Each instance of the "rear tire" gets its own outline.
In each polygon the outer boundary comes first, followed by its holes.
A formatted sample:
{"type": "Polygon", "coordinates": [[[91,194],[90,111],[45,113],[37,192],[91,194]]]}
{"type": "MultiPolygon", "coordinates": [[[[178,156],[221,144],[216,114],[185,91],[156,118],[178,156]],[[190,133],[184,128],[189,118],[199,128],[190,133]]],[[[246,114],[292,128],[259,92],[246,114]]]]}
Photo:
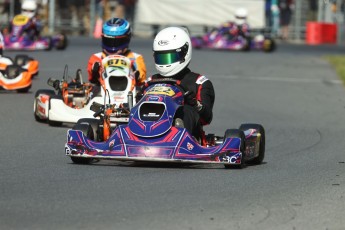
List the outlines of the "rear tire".
{"type": "Polygon", "coordinates": [[[245,39],[247,43],[245,47],[244,46],[243,51],[247,52],[251,50],[251,38],[248,37],[246,38],[245,39]]]}
{"type": "Polygon", "coordinates": [[[240,128],[239,129],[244,131],[250,129],[256,129],[259,134],[260,132],[261,136],[259,144],[259,155],[256,157],[250,160],[246,161],[247,164],[256,165],[261,164],[264,158],[265,154],[265,131],[262,125],[258,124],[241,124],[240,128]]]}
{"type": "Polygon", "coordinates": [[[242,154],[241,163],[238,165],[225,164],[224,167],[228,169],[241,169],[245,167],[245,162],[244,157],[245,159],[244,153],[245,155],[245,136],[243,131],[239,129],[227,129],[224,135],[224,142],[226,138],[239,138],[241,139],[240,150],[242,154]]]}
{"type": "Polygon", "coordinates": [[[265,38],[264,42],[263,47],[264,52],[271,52],[275,50],[276,46],[275,41],[273,39],[269,38],[265,38]]]}
{"type": "Polygon", "coordinates": [[[67,47],[68,43],[68,40],[66,35],[64,34],[60,35],[61,37],[61,39],[57,42],[56,47],[57,50],[63,50],[67,47]]]}
{"type": "Polygon", "coordinates": [[[43,122],[44,120],[39,117],[36,113],[37,109],[37,100],[36,98],[41,94],[43,94],[51,96],[55,95],[55,92],[52,90],[37,90],[35,94],[34,109],[34,114],[35,120],[39,122],[43,122]]]}
{"type": "MultiPolygon", "coordinates": [[[[74,130],[78,130],[82,131],[85,136],[89,139],[94,140],[93,131],[91,125],[86,123],[76,123],[78,124],[74,125],[72,129],[74,130]]],[[[93,162],[95,160],[90,158],[75,157],[71,156],[71,159],[73,163],[78,164],[89,164],[93,162]]]]}
{"type": "Polygon", "coordinates": [[[47,38],[48,45],[47,48],[44,50],[49,51],[52,49],[53,45],[53,41],[51,37],[50,36],[48,37],[47,38]]]}

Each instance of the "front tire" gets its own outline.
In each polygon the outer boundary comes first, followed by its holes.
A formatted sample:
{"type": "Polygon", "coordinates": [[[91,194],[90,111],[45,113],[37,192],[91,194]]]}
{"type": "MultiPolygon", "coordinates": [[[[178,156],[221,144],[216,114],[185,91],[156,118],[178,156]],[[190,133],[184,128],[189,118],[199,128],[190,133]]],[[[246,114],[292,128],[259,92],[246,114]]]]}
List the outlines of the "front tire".
{"type": "Polygon", "coordinates": [[[97,141],[102,141],[100,137],[103,136],[99,133],[99,129],[100,121],[99,119],[87,118],[80,118],[75,126],[78,124],[87,124],[92,127],[91,128],[93,133],[92,140],[97,141]]]}
{"type": "Polygon", "coordinates": [[[37,90],[35,94],[34,109],[34,114],[35,120],[39,122],[43,122],[45,120],[43,119],[42,119],[38,116],[36,110],[37,112],[37,98],[40,94],[44,94],[45,95],[51,96],[55,95],[55,92],[52,90],[37,90]]]}
{"type": "MultiPolygon", "coordinates": [[[[89,139],[94,140],[94,137],[92,128],[90,124],[84,123],[76,123],[78,124],[74,125],[72,129],[74,130],[78,130],[82,131],[85,136],[89,139]]],[[[71,156],[71,159],[73,163],[78,164],[89,164],[93,162],[95,160],[90,158],[75,157],[71,156]]]]}
{"type": "Polygon", "coordinates": [[[259,152],[258,156],[254,157],[254,158],[247,161],[246,162],[247,164],[256,165],[260,164],[262,163],[265,156],[265,131],[262,125],[258,124],[241,124],[240,128],[239,129],[244,131],[250,129],[256,129],[258,134],[259,133],[260,133],[259,148],[259,152]]]}
{"type": "Polygon", "coordinates": [[[245,155],[244,157],[245,151],[245,135],[243,131],[239,129],[227,129],[224,135],[224,140],[225,142],[226,138],[239,138],[241,139],[240,150],[242,154],[241,162],[239,165],[225,164],[224,167],[228,169],[241,169],[245,167],[245,159],[244,161],[245,155]]]}

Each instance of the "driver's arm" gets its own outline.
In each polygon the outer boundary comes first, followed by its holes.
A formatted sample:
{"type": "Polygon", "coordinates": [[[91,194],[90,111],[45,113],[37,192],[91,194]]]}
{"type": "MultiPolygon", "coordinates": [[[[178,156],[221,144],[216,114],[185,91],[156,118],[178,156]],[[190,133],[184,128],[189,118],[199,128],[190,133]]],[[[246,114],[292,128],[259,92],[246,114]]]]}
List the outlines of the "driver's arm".
{"type": "Polygon", "coordinates": [[[200,102],[202,106],[201,110],[199,112],[201,119],[202,124],[204,125],[208,124],[212,121],[213,113],[213,111],[212,113],[215,98],[215,94],[213,85],[211,81],[208,80],[198,85],[198,93],[197,98],[200,102]]]}

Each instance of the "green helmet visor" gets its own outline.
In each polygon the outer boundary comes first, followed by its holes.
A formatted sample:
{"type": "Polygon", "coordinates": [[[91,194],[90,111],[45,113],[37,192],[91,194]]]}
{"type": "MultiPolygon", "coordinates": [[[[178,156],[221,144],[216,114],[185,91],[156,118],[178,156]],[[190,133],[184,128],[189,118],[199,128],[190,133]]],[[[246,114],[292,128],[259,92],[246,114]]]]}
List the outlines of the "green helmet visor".
{"type": "Polygon", "coordinates": [[[182,59],[180,55],[176,51],[172,51],[168,53],[167,54],[165,50],[164,53],[160,52],[154,52],[154,59],[156,64],[161,65],[165,65],[172,64],[181,60],[182,59]]]}
{"type": "Polygon", "coordinates": [[[185,57],[188,51],[188,43],[185,44],[185,45],[180,48],[174,50],[158,51],[154,51],[154,55],[153,53],[155,63],[159,65],[167,65],[175,63],[179,61],[182,63],[185,59],[185,57]]]}

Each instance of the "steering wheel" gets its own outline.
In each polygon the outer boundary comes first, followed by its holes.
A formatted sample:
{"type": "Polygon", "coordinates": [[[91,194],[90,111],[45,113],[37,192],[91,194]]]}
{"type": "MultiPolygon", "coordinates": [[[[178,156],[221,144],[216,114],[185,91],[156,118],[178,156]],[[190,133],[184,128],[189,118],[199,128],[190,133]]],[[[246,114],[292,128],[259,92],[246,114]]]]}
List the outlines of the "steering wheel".
{"type": "Polygon", "coordinates": [[[182,81],[171,78],[162,78],[160,79],[153,79],[145,84],[143,90],[144,91],[150,86],[156,84],[170,84],[176,86],[185,96],[188,91],[181,85],[181,82],[182,81]]]}

